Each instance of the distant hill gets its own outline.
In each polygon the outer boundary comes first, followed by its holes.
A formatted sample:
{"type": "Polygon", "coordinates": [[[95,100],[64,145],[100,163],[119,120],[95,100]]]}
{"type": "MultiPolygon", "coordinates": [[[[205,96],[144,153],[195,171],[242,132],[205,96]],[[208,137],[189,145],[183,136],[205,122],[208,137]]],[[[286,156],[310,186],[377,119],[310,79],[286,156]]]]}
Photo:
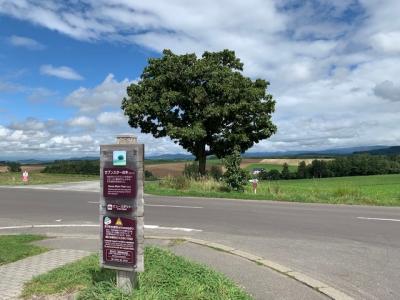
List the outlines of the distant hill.
{"type": "Polygon", "coordinates": [[[31,165],[40,164],[45,164],[53,162],[55,160],[48,160],[32,159],[25,159],[21,160],[18,160],[16,161],[23,165],[29,165],[27,164],[31,165]]]}
{"type": "Polygon", "coordinates": [[[247,157],[251,157],[255,158],[262,157],[311,157],[330,156],[345,155],[349,155],[358,152],[377,150],[389,148],[389,146],[376,145],[374,146],[366,146],[343,148],[337,148],[315,151],[291,151],[269,152],[247,152],[242,156],[247,157]]]}
{"type": "MultiPolygon", "coordinates": [[[[393,146],[375,145],[373,146],[367,146],[343,148],[337,148],[314,151],[295,151],[253,152],[247,152],[241,156],[248,158],[307,158],[330,157],[342,155],[348,155],[362,153],[368,153],[376,155],[395,154],[400,154],[400,146],[393,146]]],[[[16,161],[22,164],[48,164],[53,162],[56,160],[77,161],[84,160],[99,160],[99,157],[95,156],[87,156],[83,157],[62,158],[48,159],[26,159],[10,158],[6,159],[0,157],[0,161],[16,161]]],[[[149,160],[172,161],[177,160],[181,161],[186,160],[193,160],[195,156],[188,154],[179,154],[167,154],[146,156],[145,159],[149,160]]],[[[208,159],[212,158],[211,155],[208,159]]]]}
{"type": "Polygon", "coordinates": [[[97,157],[88,156],[84,157],[76,157],[65,159],[59,159],[62,160],[75,161],[86,160],[90,161],[94,160],[98,160],[101,158],[97,157]]]}
{"type": "Polygon", "coordinates": [[[394,146],[390,147],[387,147],[389,148],[370,150],[368,151],[362,151],[356,152],[353,154],[362,154],[381,155],[400,155],[400,146],[394,146]]]}

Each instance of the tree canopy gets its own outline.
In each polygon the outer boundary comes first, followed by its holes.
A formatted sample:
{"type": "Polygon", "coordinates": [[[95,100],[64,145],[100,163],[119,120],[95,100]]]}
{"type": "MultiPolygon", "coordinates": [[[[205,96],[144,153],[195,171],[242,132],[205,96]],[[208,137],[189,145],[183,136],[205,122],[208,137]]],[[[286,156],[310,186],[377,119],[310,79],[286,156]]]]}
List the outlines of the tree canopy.
{"type": "Polygon", "coordinates": [[[243,66],[240,59],[236,57],[234,51],[226,50],[218,52],[204,52],[200,59],[194,54],[175,55],[171,50],[164,50],[161,58],[150,58],[138,82],[130,85],[127,89],[128,97],[123,99],[122,108],[129,119],[130,126],[141,129],[142,133],[150,133],[156,138],[167,136],[193,154],[199,162],[199,172],[205,174],[206,155],[214,155],[220,158],[232,153],[235,146],[239,146],[242,152],[262,140],[270,137],[277,130],[271,119],[271,115],[275,108],[275,102],[272,96],[267,93],[268,81],[261,79],[252,80],[242,74],[243,66]]]}

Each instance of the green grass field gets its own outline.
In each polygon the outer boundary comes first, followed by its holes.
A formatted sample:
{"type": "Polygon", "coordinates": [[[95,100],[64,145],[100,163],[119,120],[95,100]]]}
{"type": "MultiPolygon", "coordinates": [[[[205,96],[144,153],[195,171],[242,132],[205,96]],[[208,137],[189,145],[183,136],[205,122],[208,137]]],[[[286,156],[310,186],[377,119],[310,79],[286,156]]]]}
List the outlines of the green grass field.
{"type": "Polygon", "coordinates": [[[177,160],[163,159],[145,159],[144,163],[146,164],[144,165],[156,165],[160,164],[175,163],[181,163],[179,162],[190,163],[194,161],[192,160],[185,160],[175,159],[177,160]]]}
{"type": "MultiPolygon", "coordinates": [[[[282,171],[283,165],[279,164],[275,164],[257,163],[252,163],[254,164],[249,164],[245,169],[249,171],[251,171],[255,168],[263,168],[267,171],[269,171],[273,169],[275,169],[279,171],[282,171]]],[[[290,165],[288,166],[290,171],[293,172],[297,171],[297,166],[292,166],[290,165]]]]}
{"type": "Polygon", "coordinates": [[[35,235],[0,235],[0,266],[4,264],[10,263],[30,256],[37,255],[44,252],[48,250],[48,249],[30,244],[32,242],[41,240],[46,237],[35,235]]]}
{"type": "Polygon", "coordinates": [[[140,288],[131,295],[125,295],[115,288],[115,271],[100,269],[98,255],[93,255],[71,264],[67,265],[35,278],[24,287],[23,297],[30,300],[34,296],[38,297],[55,294],[66,294],[76,291],[81,291],[78,299],[85,300],[107,299],[111,300],[146,299],[158,300],[191,299],[250,300],[248,295],[225,276],[199,264],[191,262],[168,251],[153,247],[146,247],[145,252],[145,272],[139,274],[139,284],[140,288]]]}
{"type": "Polygon", "coordinates": [[[179,189],[173,187],[162,182],[146,183],[145,188],[146,193],[159,195],[180,196],[191,196],[208,197],[265,200],[271,200],[301,202],[341,204],[352,204],[394,206],[400,206],[400,175],[394,175],[360,176],[316,179],[265,181],[259,183],[256,196],[253,192],[250,184],[246,185],[244,193],[234,192],[225,192],[221,190],[222,184],[217,182],[205,181],[196,182],[192,181],[179,189]]]}
{"type": "Polygon", "coordinates": [[[93,180],[99,180],[99,176],[91,175],[86,175],[64,174],[59,174],[41,173],[37,171],[29,172],[29,183],[23,183],[21,177],[21,173],[0,173],[0,185],[9,185],[46,184],[56,183],[71,182],[75,182],[93,180]]]}

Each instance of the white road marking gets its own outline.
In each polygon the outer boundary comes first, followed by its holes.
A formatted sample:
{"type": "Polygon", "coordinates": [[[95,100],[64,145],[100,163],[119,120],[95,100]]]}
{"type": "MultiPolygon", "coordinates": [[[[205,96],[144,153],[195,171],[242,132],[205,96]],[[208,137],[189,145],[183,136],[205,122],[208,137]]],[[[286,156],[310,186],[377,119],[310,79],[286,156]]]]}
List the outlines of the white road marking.
{"type": "Polygon", "coordinates": [[[169,230],[177,231],[192,232],[202,232],[202,230],[198,229],[185,228],[175,227],[166,227],[155,225],[144,225],[145,229],[152,229],[169,230]]]}
{"type": "Polygon", "coordinates": [[[370,220],[386,221],[396,222],[400,222],[400,219],[395,219],[381,218],[377,218],[361,217],[357,217],[357,219],[370,220]]]}
{"type": "Polygon", "coordinates": [[[165,205],[149,204],[145,204],[145,206],[156,207],[162,207],[179,208],[192,208],[201,209],[204,207],[192,206],[187,206],[171,205],[165,205]]]}
{"type": "Polygon", "coordinates": [[[63,220],[61,219],[58,219],[54,221],[58,222],[61,222],[63,220]]]}
{"type": "MultiPolygon", "coordinates": [[[[38,225],[30,225],[12,226],[0,227],[0,230],[23,229],[34,228],[57,228],[78,227],[99,227],[99,225],[97,224],[40,224],[38,225]]],[[[202,230],[198,229],[187,228],[175,227],[167,227],[156,225],[144,225],[145,229],[171,230],[174,231],[195,232],[202,232],[202,230]]]]}
{"type": "MultiPolygon", "coordinates": [[[[178,208],[190,208],[201,209],[204,207],[194,206],[188,206],[172,205],[167,205],[151,204],[145,204],[145,206],[154,207],[161,207],[178,208]]],[[[98,204],[101,202],[97,201],[88,201],[88,203],[93,204],[98,204]]]]}

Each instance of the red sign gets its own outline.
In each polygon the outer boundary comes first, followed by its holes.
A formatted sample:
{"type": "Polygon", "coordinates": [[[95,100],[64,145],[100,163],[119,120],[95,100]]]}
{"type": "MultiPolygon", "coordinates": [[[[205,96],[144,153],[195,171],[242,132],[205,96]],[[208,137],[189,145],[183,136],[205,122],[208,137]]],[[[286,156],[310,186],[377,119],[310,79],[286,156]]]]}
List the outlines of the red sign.
{"type": "Polygon", "coordinates": [[[136,220],[120,217],[115,217],[103,216],[103,260],[105,264],[109,263],[113,264],[122,265],[129,267],[134,267],[136,263],[136,220]]]}
{"type": "Polygon", "coordinates": [[[133,170],[126,168],[104,168],[103,173],[103,193],[104,197],[112,197],[117,198],[117,197],[121,198],[125,197],[130,198],[136,196],[136,174],[133,170]]]}

